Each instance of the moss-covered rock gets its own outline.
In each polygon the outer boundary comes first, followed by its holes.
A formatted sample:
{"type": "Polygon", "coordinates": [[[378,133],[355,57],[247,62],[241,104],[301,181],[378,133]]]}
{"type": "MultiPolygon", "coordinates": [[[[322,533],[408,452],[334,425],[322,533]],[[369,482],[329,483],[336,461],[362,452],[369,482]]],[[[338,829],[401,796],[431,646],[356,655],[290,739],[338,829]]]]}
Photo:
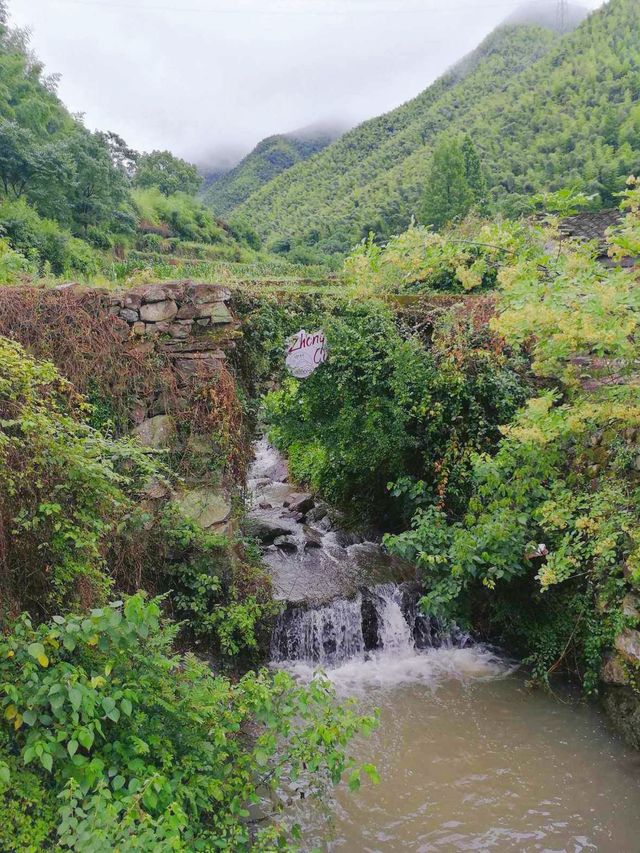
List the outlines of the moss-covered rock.
{"type": "Polygon", "coordinates": [[[640,696],[634,690],[629,687],[618,685],[608,685],[603,691],[603,705],[612,725],[634,749],[640,749],[640,696]]]}

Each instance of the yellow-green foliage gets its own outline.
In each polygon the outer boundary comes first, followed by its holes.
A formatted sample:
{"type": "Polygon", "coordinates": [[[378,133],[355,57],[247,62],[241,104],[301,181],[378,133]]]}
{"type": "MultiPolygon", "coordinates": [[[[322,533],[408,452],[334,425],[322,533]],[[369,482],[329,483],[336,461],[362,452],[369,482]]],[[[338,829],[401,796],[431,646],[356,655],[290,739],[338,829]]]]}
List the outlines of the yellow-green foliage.
{"type": "MultiPolygon", "coordinates": [[[[387,540],[393,550],[419,563],[428,588],[426,603],[431,610],[451,612],[482,587],[490,591],[488,606],[500,631],[531,657],[536,676],[544,681],[569,655],[587,690],[596,689],[601,657],[625,622],[618,606],[626,592],[640,590],[640,468],[639,464],[640,410],[638,403],[638,270],[608,269],[595,260],[589,248],[540,240],[537,254],[517,258],[500,270],[497,314],[491,324],[512,346],[532,353],[534,372],[556,388],[537,397],[503,430],[504,437],[495,456],[475,454],[473,461],[474,490],[464,518],[452,524],[433,506],[417,512],[411,531],[387,540]]],[[[636,183],[632,183],[624,205],[630,213],[611,237],[611,253],[615,258],[627,253],[640,237],[636,183]]]]}
{"type": "MultiPolygon", "coordinates": [[[[635,258],[640,257],[640,180],[633,175],[628,182],[628,190],[625,195],[622,207],[626,212],[625,221],[618,227],[611,230],[611,243],[609,252],[611,257],[618,260],[630,257],[635,258]]],[[[640,106],[634,110],[640,125],[640,106]]]]}
{"type": "Polygon", "coordinates": [[[461,224],[438,233],[414,223],[405,233],[392,237],[382,248],[374,243],[372,234],[357,247],[344,262],[345,282],[359,292],[370,293],[433,291],[466,292],[495,286],[497,272],[505,264],[513,264],[515,259],[528,256],[540,231],[524,223],[509,221],[487,221],[472,217],[461,224]]]}
{"type": "MultiPolygon", "coordinates": [[[[610,270],[594,261],[591,246],[574,246],[562,249],[540,246],[537,254],[502,269],[499,275],[500,297],[499,314],[492,325],[513,344],[531,343],[534,371],[541,376],[559,378],[567,386],[578,387],[582,376],[592,368],[601,372],[624,377],[633,367],[638,354],[637,331],[640,320],[640,296],[636,270],[620,268],[610,270]]],[[[640,238],[640,219],[637,212],[638,189],[628,192],[626,204],[631,209],[621,228],[611,235],[610,251],[613,258],[627,255],[640,238]]]]}

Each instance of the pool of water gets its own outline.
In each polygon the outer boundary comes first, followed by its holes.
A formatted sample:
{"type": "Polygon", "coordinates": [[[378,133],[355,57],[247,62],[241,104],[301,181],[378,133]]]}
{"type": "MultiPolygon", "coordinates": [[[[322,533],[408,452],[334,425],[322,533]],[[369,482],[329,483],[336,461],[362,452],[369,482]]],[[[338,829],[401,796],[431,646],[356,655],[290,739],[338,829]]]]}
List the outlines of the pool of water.
{"type": "Polygon", "coordinates": [[[355,745],[359,760],[376,763],[382,782],[377,787],[367,783],[355,795],[341,789],[327,808],[303,804],[296,809],[295,817],[303,826],[306,849],[357,851],[560,851],[640,851],[640,758],[609,732],[598,708],[528,690],[522,675],[480,647],[433,650],[390,661],[384,654],[365,662],[349,662],[330,673],[340,693],[356,695],[363,710],[380,707],[381,723],[374,735],[355,745]]]}
{"type": "Polygon", "coordinates": [[[299,519],[284,505],[295,491],[287,479],[286,463],[265,440],[258,442],[250,485],[254,498],[252,515],[259,523],[277,525],[287,535],[264,548],[277,596],[296,605],[283,611],[272,637],[272,661],[307,681],[322,664],[340,696],[355,696],[363,712],[380,708],[381,724],[373,735],[354,744],[358,760],[376,765],[382,781],[377,787],[367,783],[353,795],[342,786],[328,804],[294,803],[283,819],[303,826],[303,850],[348,851],[352,853],[388,853],[392,851],[589,851],[640,853],[640,757],[609,732],[598,709],[565,694],[557,698],[527,689],[524,674],[508,660],[455,629],[420,615],[396,567],[387,565],[381,575],[376,564],[386,556],[376,542],[347,546],[337,540],[341,532],[318,522],[318,516],[299,519]],[[383,576],[391,569],[392,583],[383,576]]]}

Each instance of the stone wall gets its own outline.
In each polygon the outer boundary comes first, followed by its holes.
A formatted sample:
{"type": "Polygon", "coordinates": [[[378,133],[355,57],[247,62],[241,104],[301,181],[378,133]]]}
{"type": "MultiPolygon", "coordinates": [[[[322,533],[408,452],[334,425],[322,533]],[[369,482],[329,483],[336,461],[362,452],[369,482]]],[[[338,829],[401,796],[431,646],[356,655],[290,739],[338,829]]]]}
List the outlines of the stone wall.
{"type": "Polygon", "coordinates": [[[231,513],[231,484],[211,457],[216,451],[211,435],[190,433],[187,438],[180,434],[180,423],[200,392],[216,385],[228,354],[239,334],[239,325],[230,308],[231,293],[228,288],[215,284],[179,281],[138,287],[110,295],[110,313],[129,324],[131,337],[138,340],[137,349],[141,352],[158,354],[164,379],[153,396],[136,400],[131,415],[134,433],[145,446],[176,451],[193,459],[195,473],[186,475],[184,488],[173,497],[183,512],[206,530],[213,532],[229,532],[231,513]]]}

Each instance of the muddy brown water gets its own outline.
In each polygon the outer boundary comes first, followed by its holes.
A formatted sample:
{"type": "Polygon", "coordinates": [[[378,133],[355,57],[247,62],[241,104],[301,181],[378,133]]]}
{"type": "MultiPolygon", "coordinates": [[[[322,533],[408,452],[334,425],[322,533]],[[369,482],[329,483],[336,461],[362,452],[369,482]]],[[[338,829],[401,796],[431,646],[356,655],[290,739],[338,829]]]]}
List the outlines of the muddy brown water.
{"type": "Polygon", "coordinates": [[[365,651],[355,591],[383,556],[374,542],[346,546],[338,540],[339,532],[319,524],[314,533],[320,546],[308,548],[308,528],[293,518],[283,504],[295,490],[288,481],[285,462],[264,439],[258,443],[250,483],[254,498],[253,516],[259,521],[284,525],[288,549],[270,545],[263,551],[279,598],[302,603],[308,598],[328,601],[324,607],[285,626],[294,641],[288,647],[296,650],[296,660],[273,659],[304,681],[313,677],[318,663],[322,662],[340,697],[353,696],[364,713],[380,708],[380,725],[370,738],[357,741],[354,748],[358,761],[375,764],[382,780],[376,787],[366,782],[357,794],[340,787],[329,804],[294,802],[284,817],[285,823],[300,822],[303,834],[302,849],[356,853],[488,851],[640,853],[640,756],[611,734],[598,707],[565,694],[558,698],[526,688],[524,673],[503,656],[456,633],[439,638],[434,648],[418,648],[392,583],[377,587],[378,650],[365,651]]]}
{"type": "Polygon", "coordinates": [[[381,708],[381,723],[376,733],[356,746],[358,758],[375,763],[382,779],[378,787],[365,783],[358,794],[340,790],[328,811],[309,807],[295,811],[304,831],[304,849],[340,851],[419,851],[598,851],[621,853],[640,851],[640,757],[609,733],[601,713],[593,706],[565,703],[526,688],[520,673],[499,677],[480,673],[473,649],[457,653],[445,650],[425,653],[441,660],[427,677],[377,683],[338,673],[334,675],[341,690],[359,695],[362,709],[381,708]]]}

